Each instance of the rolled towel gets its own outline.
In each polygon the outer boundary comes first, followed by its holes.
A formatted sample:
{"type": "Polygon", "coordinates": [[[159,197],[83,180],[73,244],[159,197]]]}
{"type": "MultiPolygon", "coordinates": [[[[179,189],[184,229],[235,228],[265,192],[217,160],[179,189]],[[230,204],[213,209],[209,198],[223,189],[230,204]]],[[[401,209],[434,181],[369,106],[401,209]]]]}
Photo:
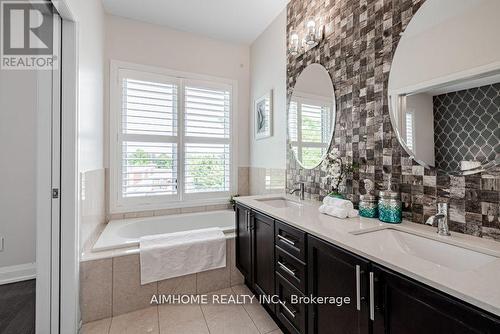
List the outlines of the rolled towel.
{"type": "Polygon", "coordinates": [[[354,208],[353,204],[351,201],[343,199],[333,197],[329,196],[325,196],[323,200],[323,204],[324,204],[348,210],[353,210],[354,208]]]}
{"type": "Polygon", "coordinates": [[[324,204],[320,206],[319,211],[321,213],[329,215],[335,217],[343,219],[348,217],[349,211],[349,210],[344,209],[324,204]]]}
{"type": "Polygon", "coordinates": [[[349,211],[348,217],[351,218],[358,217],[359,213],[358,210],[353,209],[349,211]]]}

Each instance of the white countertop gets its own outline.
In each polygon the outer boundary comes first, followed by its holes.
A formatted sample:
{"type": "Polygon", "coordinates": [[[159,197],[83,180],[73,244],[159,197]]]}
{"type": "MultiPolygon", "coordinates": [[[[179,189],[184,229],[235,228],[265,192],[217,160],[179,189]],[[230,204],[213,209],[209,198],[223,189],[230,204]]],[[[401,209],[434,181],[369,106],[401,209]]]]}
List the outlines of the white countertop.
{"type": "Polygon", "coordinates": [[[459,233],[453,233],[448,237],[438,236],[434,227],[404,221],[400,224],[387,224],[374,219],[361,217],[344,219],[339,219],[319,213],[318,209],[321,203],[316,201],[300,201],[303,205],[296,207],[277,208],[257,200],[265,198],[286,197],[296,202],[298,197],[290,197],[280,194],[269,195],[240,197],[234,198],[237,202],[266,214],[349,251],[430,286],[494,314],[500,317],[500,242],[493,241],[459,233]],[[369,229],[391,228],[446,242],[450,244],[495,256],[496,260],[474,270],[464,271],[457,271],[411,255],[391,252],[386,249],[382,245],[360,240],[353,232],[369,229]]]}

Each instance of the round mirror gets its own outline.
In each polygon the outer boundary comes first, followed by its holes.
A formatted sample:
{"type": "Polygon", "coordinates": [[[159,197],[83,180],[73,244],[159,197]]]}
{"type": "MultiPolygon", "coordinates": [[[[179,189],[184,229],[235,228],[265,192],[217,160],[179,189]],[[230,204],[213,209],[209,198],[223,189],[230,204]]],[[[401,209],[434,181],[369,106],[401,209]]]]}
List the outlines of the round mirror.
{"type": "Polygon", "coordinates": [[[499,163],[500,143],[500,21],[497,16],[500,11],[500,0],[427,0],[413,17],[402,36],[395,53],[390,73],[388,90],[390,114],[393,127],[402,146],[413,159],[425,167],[433,167],[448,173],[469,174],[482,171],[499,163]]]}
{"type": "Polygon", "coordinates": [[[296,80],[289,106],[288,115],[288,138],[289,144],[297,160],[302,167],[309,169],[317,167],[323,160],[327,152],[333,137],[333,133],[335,122],[335,99],[334,88],[328,72],[321,64],[311,64],[304,69],[296,80]]]}

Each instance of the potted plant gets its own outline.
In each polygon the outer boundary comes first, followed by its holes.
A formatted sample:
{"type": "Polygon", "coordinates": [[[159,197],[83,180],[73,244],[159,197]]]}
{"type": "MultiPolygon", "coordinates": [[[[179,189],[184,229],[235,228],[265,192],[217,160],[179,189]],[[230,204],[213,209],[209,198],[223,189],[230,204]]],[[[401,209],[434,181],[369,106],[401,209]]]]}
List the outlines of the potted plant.
{"type": "Polygon", "coordinates": [[[321,170],[326,173],[325,181],[329,180],[332,187],[332,191],[328,195],[328,196],[340,198],[344,198],[340,191],[340,186],[346,176],[354,170],[353,164],[348,162],[343,161],[339,154],[338,148],[333,148],[331,152],[327,154],[321,165],[321,170]]]}
{"type": "Polygon", "coordinates": [[[229,201],[234,211],[236,208],[236,202],[234,198],[237,197],[241,196],[238,194],[234,194],[236,195],[232,195],[229,201]]]}

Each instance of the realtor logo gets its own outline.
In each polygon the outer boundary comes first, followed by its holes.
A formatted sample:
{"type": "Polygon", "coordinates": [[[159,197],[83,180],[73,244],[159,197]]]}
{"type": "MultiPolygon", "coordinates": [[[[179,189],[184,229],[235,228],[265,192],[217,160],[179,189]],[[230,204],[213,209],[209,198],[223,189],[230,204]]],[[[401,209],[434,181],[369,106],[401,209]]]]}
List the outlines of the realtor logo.
{"type": "Polygon", "coordinates": [[[51,9],[50,1],[1,1],[1,69],[21,69],[36,70],[43,69],[52,70],[57,64],[56,59],[53,55],[53,15],[51,9]]]}

